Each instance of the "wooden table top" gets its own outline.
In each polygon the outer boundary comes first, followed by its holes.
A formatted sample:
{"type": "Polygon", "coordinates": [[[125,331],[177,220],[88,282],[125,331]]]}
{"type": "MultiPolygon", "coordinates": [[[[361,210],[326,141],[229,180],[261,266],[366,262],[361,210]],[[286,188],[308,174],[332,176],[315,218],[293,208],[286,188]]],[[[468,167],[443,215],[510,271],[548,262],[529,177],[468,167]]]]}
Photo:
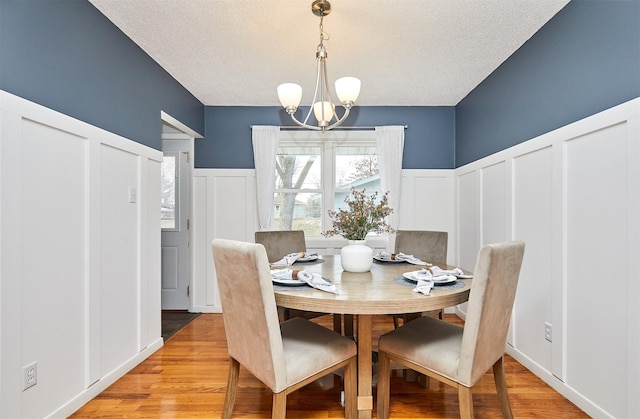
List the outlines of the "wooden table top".
{"type": "MultiPolygon", "coordinates": [[[[434,287],[429,296],[412,291],[413,287],[396,283],[394,279],[406,272],[420,270],[421,266],[405,263],[391,263],[374,261],[370,272],[354,273],[342,271],[339,255],[320,256],[325,262],[316,264],[302,263],[293,264],[290,269],[297,269],[319,274],[336,284],[338,295],[314,289],[275,289],[276,304],[283,307],[318,312],[341,314],[400,314],[436,310],[457,305],[468,300],[472,279],[463,279],[464,287],[446,290],[434,287]]],[[[452,266],[436,264],[443,269],[452,269],[452,266]]]]}

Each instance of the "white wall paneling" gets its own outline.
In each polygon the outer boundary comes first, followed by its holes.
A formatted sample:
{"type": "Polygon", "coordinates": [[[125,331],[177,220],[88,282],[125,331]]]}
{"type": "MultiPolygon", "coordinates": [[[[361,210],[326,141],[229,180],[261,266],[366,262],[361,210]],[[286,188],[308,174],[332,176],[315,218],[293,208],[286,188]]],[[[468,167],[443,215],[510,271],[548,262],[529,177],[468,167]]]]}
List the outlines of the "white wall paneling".
{"type": "MultiPolygon", "coordinates": [[[[194,311],[213,312],[221,312],[210,247],[211,241],[215,238],[224,238],[254,242],[254,233],[258,228],[255,198],[255,170],[235,169],[195,169],[194,174],[194,279],[193,298],[195,302],[194,311]]],[[[450,232],[449,245],[450,249],[455,249],[455,225],[453,172],[441,170],[403,170],[400,214],[413,214],[401,223],[403,229],[436,229],[450,232]]],[[[337,254],[345,241],[338,238],[318,238],[307,238],[307,248],[322,254],[337,254]]],[[[378,252],[386,248],[386,241],[374,240],[366,242],[378,252]]],[[[455,252],[450,251],[450,259],[454,260],[455,252]]]]}
{"type": "Polygon", "coordinates": [[[640,335],[639,296],[640,214],[640,123],[640,99],[636,99],[456,169],[458,192],[458,241],[461,266],[475,255],[483,243],[522,238],[527,243],[512,322],[509,353],[592,416],[600,418],[623,418],[640,417],[640,403],[637,396],[640,386],[639,347],[640,335]],[[545,322],[552,324],[552,342],[545,340],[545,322]]]}
{"type": "MultiPolygon", "coordinates": [[[[527,258],[521,269],[521,278],[535,278],[529,281],[521,281],[518,286],[517,297],[518,304],[514,314],[513,323],[514,335],[511,343],[535,360],[546,370],[551,371],[551,343],[544,339],[540,339],[541,335],[535,331],[542,332],[546,321],[554,325],[552,314],[552,302],[549,295],[552,290],[552,247],[548,245],[553,241],[552,228],[552,166],[553,162],[551,146],[542,148],[517,156],[513,160],[513,173],[514,195],[513,199],[514,225],[513,237],[526,241],[527,258]]],[[[556,334],[555,342],[559,344],[560,335],[556,334]]]]}
{"type": "Polygon", "coordinates": [[[458,205],[457,212],[458,216],[457,223],[457,232],[458,232],[456,252],[459,266],[467,270],[473,271],[476,262],[477,252],[479,248],[480,226],[480,202],[479,189],[478,185],[481,173],[473,172],[461,172],[457,179],[457,195],[458,205]]]}
{"type": "Polygon", "coordinates": [[[565,144],[565,163],[563,189],[565,201],[563,249],[565,272],[565,314],[564,323],[568,334],[565,347],[564,377],[579,393],[583,394],[599,406],[611,406],[607,410],[615,417],[627,417],[626,391],[602,391],[602,388],[618,388],[627,370],[627,360],[624,356],[614,361],[600,362],[612,349],[612,342],[625,343],[628,331],[627,324],[628,302],[619,296],[627,296],[630,284],[630,275],[619,275],[615,270],[627,272],[629,250],[627,246],[629,201],[628,196],[628,163],[639,165],[640,161],[628,162],[628,139],[626,122],[596,130],[569,140],[565,144]],[[602,285],[611,286],[614,281],[613,292],[603,292],[602,285]],[[593,370],[598,370],[598,380],[589,380],[593,370]],[[595,307],[604,308],[607,315],[603,316],[601,311],[595,307]]]}
{"type": "Polygon", "coordinates": [[[160,256],[159,195],[161,153],[7,93],[0,91],[0,258],[2,262],[0,273],[0,417],[66,417],[162,345],[160,334],[159,275],[160,256]],[[22,386],[22,367],[35,361],[37,365],[37,384],[24,392],[22,386]],[[138,200],[129,203],[128,189],[136,188],[138,200]]]}
{"type": "Polygon", "coordinates": [[[398,229],[445,231],[449,232],[448,245],[448,263],[453,264],[457,263],[455,248],[456,248],[455,209],[456,202],[453,170],[424,170],[406,169],[402,171],[401,190],[401,198],[399,222],[398,229]]]}
{"type": "Polygon", "coordinates": [[[193,266],[194,277],[192,281],[194,285],[192,301],[194,305],[193,311],[208,312],[221,312],[221,308],[211,250],[211,241],[215,238],[221,238],[253,242],[258,223],[256,214],[255,191],[255,177],[254,170],[238,169],[195,169],[193,187],[194,195],[193,222],[194,234],[193,253],[194,257],[193,266]]]}

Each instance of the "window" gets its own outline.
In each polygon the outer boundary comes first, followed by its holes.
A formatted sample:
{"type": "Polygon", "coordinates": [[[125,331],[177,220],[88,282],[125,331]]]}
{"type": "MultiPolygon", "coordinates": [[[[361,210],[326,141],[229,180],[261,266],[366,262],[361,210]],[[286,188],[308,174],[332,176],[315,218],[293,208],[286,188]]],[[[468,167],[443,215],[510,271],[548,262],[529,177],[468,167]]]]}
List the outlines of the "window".
{"type": "Polygon", "coordinates": [[[161,166],[161,228],[167,230],[176,229],[176,157],[175,153],[165,153],[161,166]]]}
{"type": "Polygon", "coordinates": [[[369,194],[380,190],[380,183],[374,131],[332,131],[324,134],[310,131],[281,131],[276,164],[276,180],[274,200],[274,230],[304,230],[306,236],[319,236],[332,225],[326,209],[335,209],[346,206],[344,199],[350,192],[350,188],[365,189],[369,194]]]}

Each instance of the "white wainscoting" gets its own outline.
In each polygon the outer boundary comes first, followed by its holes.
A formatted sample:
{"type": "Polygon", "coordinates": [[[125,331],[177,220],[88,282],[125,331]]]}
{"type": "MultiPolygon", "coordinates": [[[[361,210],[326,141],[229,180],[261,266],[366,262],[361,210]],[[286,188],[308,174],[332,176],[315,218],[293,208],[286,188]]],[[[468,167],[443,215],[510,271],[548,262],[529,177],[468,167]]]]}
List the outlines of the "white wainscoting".
{"type": "Polygon", "coordinates": [[[160,167],[162,153],[0,90],[0,325],[0,418],[66,417],[162,346],[160,311],[160,167]],[[23,392],[22,367],[35,361],[37,365],[37,384],[23,392]],[[137,202],[129,202],[129,188],[135,188],[137,202]]]}
{"type": "Polygon", "coordinates": [[[509,338],[509,353],[592,416],[599,418],[640,418],[640,284],[640,99],[636,99],[455,170],[458,204],[458,257],[462,265],[470,263],[483,243],[520,239],[527,242],[509,338]],[[552,342],[545,340],[545,322],[552,324],[552,342]]]}
{"type": "MultiPolygon", "coordinates": [[[[255,198],[255,173],[253,169],[195,169],[193,188],[194,192],[193,275],[192,311],[207,312],[221,312],[220,303],[213,265],[210,245],[213,238],[222,238],[253,242],[255,233],[259,228],[255,198]]],[[[455,264],[454,252],[450,249],[455,249],[455,199],[453,170],[403,170],[401,197],[401,217],[400,229],[429,229],[449,231],[449,263],[455,264]]],[[[309,237],[307,241],[307,248],[320,254],[337,254],[346,241],[340,238],[309,237]]],[[[382,240],[370,239],[366,242],[377,252],[388,247],[386,238],[382,240]]]]}

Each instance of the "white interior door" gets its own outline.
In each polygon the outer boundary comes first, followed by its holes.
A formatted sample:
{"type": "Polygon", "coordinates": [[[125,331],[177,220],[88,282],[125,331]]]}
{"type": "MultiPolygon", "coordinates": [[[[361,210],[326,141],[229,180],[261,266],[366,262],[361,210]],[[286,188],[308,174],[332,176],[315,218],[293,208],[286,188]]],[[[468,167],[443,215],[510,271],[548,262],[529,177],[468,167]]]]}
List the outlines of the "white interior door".
{"type": "Polygon", "coordinates": [[[190,141],[178,140],[163,140],[162,188],[161,192],[162,212],[161,219],[162,231],[161,236],[162,274],[162,286],[161,305],[162,309],[185,310],[190,308],[189,291],[191,272],[190,239],[189,224],[191,195],[190,190],[190,141]]]}

